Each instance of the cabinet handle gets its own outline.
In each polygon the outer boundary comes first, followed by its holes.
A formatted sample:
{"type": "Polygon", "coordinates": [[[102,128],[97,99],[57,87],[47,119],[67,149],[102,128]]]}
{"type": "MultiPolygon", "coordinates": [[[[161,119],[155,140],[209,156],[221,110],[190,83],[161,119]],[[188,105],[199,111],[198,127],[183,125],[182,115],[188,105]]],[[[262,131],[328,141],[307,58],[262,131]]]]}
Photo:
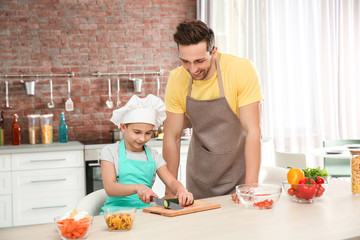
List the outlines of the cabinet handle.
{"type": "Polygon", "coordinates": [[[37,160],[30,160],[30,162],[38,162],[53,161],[64,161],[67,159],[63,158],[61,159],[51,159],[37,160]]]}
{"type": "Polygon", "coordinates": [[[92,167],[96,166],[100,166],[100,164],[98,163],[89,163],[88,166],[92,167]]]}
{"type": "Polygon", "coordinates": [[[66,181],[66,178],[62,178],[60,179],[54,179],[40,180],[32,180],[31,183],[35,183],[46,182],[51,182],[62,181],[66,181]]]}
{"type": "Polygon", "coordinates": [[[33,207],[32,210],[46,209],[51,208],[60,208],[67,207],[67,205],[60,205],[56,206],[51,206],[37,207],[33,207]]]}

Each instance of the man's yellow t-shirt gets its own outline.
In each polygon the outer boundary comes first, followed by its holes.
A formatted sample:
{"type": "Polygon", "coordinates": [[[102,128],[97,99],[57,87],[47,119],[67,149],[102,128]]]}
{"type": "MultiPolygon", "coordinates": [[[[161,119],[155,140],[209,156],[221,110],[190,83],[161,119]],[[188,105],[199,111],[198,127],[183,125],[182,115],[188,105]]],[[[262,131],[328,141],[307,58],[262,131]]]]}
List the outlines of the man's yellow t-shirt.
{"type": "MultiPolygon", "coordinates": [[[[220,63],[219,61],[223,83],[225,96],[229,105],[234,113],[238,116],[239,115],[238,108],[249,104],[263,100],[259,79],[256,71],[251,62],[246,59],[227,54],[221,54],[220,63]]],[[[186,99],[188,92],[190,78],[190,74],[185,70],[183,66],[181,66],[171,71],[167,84],[165,95],[165,102],[167,111],[174,113],[186,113],[186,99]]],[[[193,80],[192,86],[191,97],[198,100],[212,100],[220,97],[220,92],[217,77],[217,70],[214,75],[208,80],[193,80]]]]}

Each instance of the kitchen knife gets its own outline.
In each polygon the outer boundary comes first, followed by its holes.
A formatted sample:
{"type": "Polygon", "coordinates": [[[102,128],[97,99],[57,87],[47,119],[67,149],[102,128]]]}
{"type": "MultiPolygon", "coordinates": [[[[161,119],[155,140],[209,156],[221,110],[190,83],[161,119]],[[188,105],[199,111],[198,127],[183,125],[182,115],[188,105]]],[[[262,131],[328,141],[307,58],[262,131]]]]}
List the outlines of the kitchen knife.
{"type": "Polygon", "coordinates": [[[182,209],[185,208],[180,205],[165,199],[159,199],[152,196],[151,195],[150,200],[151,202],[155,202],[158,206],[161,206],[167,209],[182,209]]]}

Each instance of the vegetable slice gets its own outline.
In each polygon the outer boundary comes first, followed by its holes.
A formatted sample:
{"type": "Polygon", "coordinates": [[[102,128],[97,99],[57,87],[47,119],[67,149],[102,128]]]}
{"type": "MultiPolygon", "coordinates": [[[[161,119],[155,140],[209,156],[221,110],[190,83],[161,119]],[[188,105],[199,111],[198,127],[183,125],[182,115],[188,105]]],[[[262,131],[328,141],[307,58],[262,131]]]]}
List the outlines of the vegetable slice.
{"type": "MultiPolygon", "coordinates": [[[[164,199],[164,206],[167,210],[169,208],[170,202],[177,204],[179,204],[179,200],[178,198],[175,198],[171,199],[164,199]]],[[[189,205],[193,205],[194,203],[194,199],[191,204],[189,205]]]]}

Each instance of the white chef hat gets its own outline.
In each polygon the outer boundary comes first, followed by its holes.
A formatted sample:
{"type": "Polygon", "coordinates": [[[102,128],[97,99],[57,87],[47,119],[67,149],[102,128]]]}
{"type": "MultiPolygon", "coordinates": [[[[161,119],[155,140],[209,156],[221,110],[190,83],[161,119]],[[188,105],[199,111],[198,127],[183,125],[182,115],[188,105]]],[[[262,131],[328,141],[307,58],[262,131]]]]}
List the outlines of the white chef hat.
{"type": "Polygon", "coordinates": [[[163,122],[166,118],[166,108],[164,102],[160,98],[150,94],[144,98],[140,98],[136,95],[132,96],[125,106],[113,111],[113,114],[110,120],[113,123],[118,126],[122,123],[126,124],[127,123],[146,123],[153,124],[156,130],[163,122]]]}

